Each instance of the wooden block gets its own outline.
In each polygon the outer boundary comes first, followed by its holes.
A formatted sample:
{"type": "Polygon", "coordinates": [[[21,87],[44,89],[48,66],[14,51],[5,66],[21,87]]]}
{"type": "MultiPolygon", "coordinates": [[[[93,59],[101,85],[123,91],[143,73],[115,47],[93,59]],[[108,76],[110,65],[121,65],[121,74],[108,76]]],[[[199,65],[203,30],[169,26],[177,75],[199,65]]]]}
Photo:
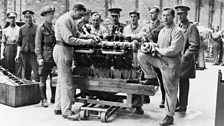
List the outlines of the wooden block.
{"type": "Polygon", "coordinates": [[[24,106],[27,105],[36,104],[40,102],[40,96],[39,85],[40,84],[31,82],[31,83],[20,85],[19,86],[11,85],[0,83],[0,103],[3,104],[8,105],[14,107],[24,106]]]}
{"type": "Polygon", "coordinates": [[[97,91],[112,92],[119,93],[117,92],[123,93],[127,93],[143,95],[148,95],[153,96],[157,92],[158,88],[150,85],[144,85],[138,84],[128,83],[127,84],[125,80],[117,79],[112,79],[100,78],[96,78],[92,79],[88,78],[74,77],[74,82],[77,86],[79,88],[85,90],[97,91]]]}

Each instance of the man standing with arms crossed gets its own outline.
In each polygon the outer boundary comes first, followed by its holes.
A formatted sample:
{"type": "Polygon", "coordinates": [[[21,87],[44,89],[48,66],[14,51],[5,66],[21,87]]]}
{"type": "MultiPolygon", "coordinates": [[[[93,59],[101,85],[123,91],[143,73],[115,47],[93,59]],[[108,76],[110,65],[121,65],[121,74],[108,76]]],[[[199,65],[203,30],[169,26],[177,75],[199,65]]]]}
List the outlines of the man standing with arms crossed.
{"type": "Polygon", "coordinates": [[[72,66],[72,62],[74,51],[74,50],[73,46],[82,45],[89,45],[96,44],[96,40],[90,39],[86,40],[77,38],[77,35],[78,29],[76,26],[77,20],[81,18],[84,14],[86,10],[85,6],[81,3],[77,3],[73,5],[73,9],[63,15],[56,21],[55,30],[56,44],[53,51],[53,57],[58,69],[58,81],[56,90],[55,107],[55,114],[58,115],[62,114],[62,116],[66,119],[73,120],[77,120],[78,116],[73,113],[75,112],[72,112],[72,100],[74,96],[75,88],[73,84],[72,66]]]}
{"type": "Polygon", "coordinates": [[[156,67],[160,69],[163,74],[162,75],[166,96],[164,97],[166,98],[165,103],[166,116],[162,122],[160,122],[160,126],[165,126],[173,124],[174,120],[173,117],[175,113],[176,104],[177,100],[178,85],[179,81],[180,65],[179,65],[181,61],[181,52],[183,45],[184,38],[183,33],[175,24],[174,22],[175,12],[172,8],[164,8],[162,14],[162,22],[163,20],[165,26],[160,32],[158,38],[158,43],[151,43],[151,44],[155,49],[156,53],[155,57],[150,54],[139,51],[138,56],[138,61],[145,75],[145,78],[153,84],[151,85],[156,85],[157,82],[158,84],[157,78],[157,74],[152,67],[156,67]]]}
{"type": "Polygon", "coordinates": [[[198,30],[195,24],[194,24],[187,19],[187,13],[190,9],[189,7],[185,6],[176,6],[175,8],[177,13],[177,17],[180,23],[179,26],[183,32],[184,34],[184,44],[182,52],[181,67],[180,79],[179,88],[179,101],[178,105],[180,106],[176,109],[176,112],[186,112],[187,109],[188,99],[190,78],[194,78],[196,77],[195,58],[195,54],[199,51],[200,45],[200,38],[198,30]]]}

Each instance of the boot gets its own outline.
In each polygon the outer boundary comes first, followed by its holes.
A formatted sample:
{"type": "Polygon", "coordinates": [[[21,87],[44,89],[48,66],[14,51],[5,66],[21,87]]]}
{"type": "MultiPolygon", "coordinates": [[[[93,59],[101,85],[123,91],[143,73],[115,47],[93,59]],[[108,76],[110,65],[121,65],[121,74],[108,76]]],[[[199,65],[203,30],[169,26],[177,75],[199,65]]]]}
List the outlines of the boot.
{"type": "Polygon", "coordinates": [[[161,125],[159,126],[167,126],[172,125],[174,121],[173,117],[167,115],[162,122],[158,123],[161,125]]]}
{"type": "Polygon", "coordinates": [[[46,94],[46,86],[40,86],[41,102],[41,105],[44,107],[48,107],[47,99],[46,94]]]}
{"type": "Polygon", "coordinates": [[[53,87],[51,84],[51,100],[50,98],[51,103],[55,103],[55,97],[56,87],[53,87]]]}
{"type": "Polygon", "coordinates": [[[135,114],[139,114],[140,115],[144,114],[144,111],[141,106],[136,106],[135,114]]]}

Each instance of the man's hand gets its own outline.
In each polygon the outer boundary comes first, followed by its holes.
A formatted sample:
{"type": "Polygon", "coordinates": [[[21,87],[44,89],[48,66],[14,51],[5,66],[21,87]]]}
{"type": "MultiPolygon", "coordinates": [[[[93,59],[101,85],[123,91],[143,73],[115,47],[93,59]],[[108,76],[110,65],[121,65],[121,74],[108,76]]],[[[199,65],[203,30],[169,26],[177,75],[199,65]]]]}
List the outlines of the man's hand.
{"type": "Polygon", "coordinates": [[[14,58],[15,62],[19,62],[19,56],[17,56],[14,58]]]}
{"type": "Polygon", "coordinates": [[[93,40],[97,41],[98,42],[102,41],[100,37],[98,36],[93,36],[93,40]]]}
{"type": "Polygon", "coordinates": [[[44,60],[43,59],[39,59],[38,61],[38,65],[41,66],[44,64],[44,60]]]}
{"type": "Polygon", "coordinates": [[[1,55],[1,60],[3,60],[5,58],[4,55],[1,55]]]}
{"type": "Polygon", "coordinates": [[[134,53],[135,52],[137,52],[137,51],[140,47],[140,43],[136,40],[133,40],[132,45],[134,53]]]}
{"type": "Polygon", "coordinates": [[[96,41],[93,39],[88,39],[88,43],[87,41],[88,45],[98,45],[96,44],[100,43],[100,41],[96,41]]]}

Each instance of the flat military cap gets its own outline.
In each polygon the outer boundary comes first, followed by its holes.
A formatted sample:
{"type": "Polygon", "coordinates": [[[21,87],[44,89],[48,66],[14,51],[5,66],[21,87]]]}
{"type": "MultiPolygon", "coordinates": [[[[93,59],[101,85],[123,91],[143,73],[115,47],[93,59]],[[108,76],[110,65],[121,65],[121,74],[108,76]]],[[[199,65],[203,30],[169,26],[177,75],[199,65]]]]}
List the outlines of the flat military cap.
{"type": "Polygon", "coordinates": [[[78,2],[73,5],[73,9],[82,10],[84,10],[86,13],[86,8],[84,4],[79,2],[78,2]]]}
{"type": "Polygon", "coordinates": [[[28,15],[29,16],[34,14],[34,12],[30,10],[26,10],[21,13],[25,16],[28,15]]]}
{"type": "Polygon", "coordinates": [[[175,7],[176,12],[179,13],[184,13],[190,10],[190,8],[186,6],[180,5],[179,5],[175,7]]]}
{"type": "Polygon", "coordinates": [[[119,15],[122,10],[123,9],[117,8],[111,8],[107,10],[109,11],[111,15],[119,15]]]}
{"type": "Polygon", "coordinates": [[[55,7],[51,5],[49,5],[45,6],[41,11],[41,15],[40,13],[41,16],[46,16],[44,15],[48,12],[55,12],[55,7]]]}
{"type": "Polygon", "coordinates": [[[134,14],[138,14],[136,15],[140,16],[140,13],[135,9],[131,11],[130,10],[129,15],[134,14]]]}
{"type": "Polygon", "coordinates": [[[15,17],[17,17],[17,14],[14,12],[9,12],[7,15],[8,18],[15,17]]]}

